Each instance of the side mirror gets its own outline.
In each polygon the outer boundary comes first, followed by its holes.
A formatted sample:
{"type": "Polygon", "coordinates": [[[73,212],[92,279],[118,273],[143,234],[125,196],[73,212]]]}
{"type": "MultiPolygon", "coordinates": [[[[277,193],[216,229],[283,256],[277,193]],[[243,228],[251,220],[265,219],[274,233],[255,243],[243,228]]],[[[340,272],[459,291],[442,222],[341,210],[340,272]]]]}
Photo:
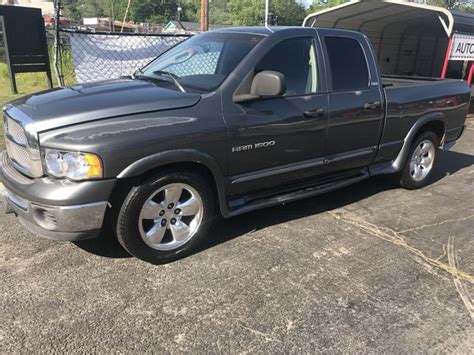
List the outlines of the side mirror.
{"type": "Polygon", "coordinates": [[[282,96],[286,91],[286,83],[284,75],[282,73],[274,71],[262,71],[256,75],[253,79],[250,90],[250,94],[242,94],[234,96],[234,102],[238,103],[243,102],[255,100],[260,98],[282,96]]]}

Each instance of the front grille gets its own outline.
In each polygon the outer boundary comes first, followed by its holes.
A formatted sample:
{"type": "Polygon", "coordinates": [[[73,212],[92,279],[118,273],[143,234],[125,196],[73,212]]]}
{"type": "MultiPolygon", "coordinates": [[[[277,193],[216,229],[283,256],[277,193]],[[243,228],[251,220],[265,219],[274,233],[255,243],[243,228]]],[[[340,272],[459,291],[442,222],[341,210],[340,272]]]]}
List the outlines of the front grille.
{"type": "Polygon", "coordinates": [[[18,145],[11,141],[7,139],[6,141],[6,145],[7,151],[11,160],[15,162],[19,166],[21,170],[28,171],[30,166],[31,166],[31,161],[28,153],[26,147],[25,147],[18,145]]]}
{"type": "Polygon", "coordinates": [[[21,184],[26,185],[34,183],[34,179],[31,179],[20,173],[18,171],[13,165],[10,158],[8,156],[7,152],[3,152],[1,156],[1,166],[2,164],[3,173],[8,176],[15,181],[21,184]]]}
{"type": "Polygon", "coordinates": [[[27,142],[27,139],[23,128],[19,123],[15,121],[10,118],[7,118],[7,131],[13,139],[17,142],[26,146],[27,142]]]}
{"type": "Polygon", "coordinates": [[[39,150],[37,142],[37,137],[31,120],[20,111],[14,107],[11,106],[4,110],[4,121],[5,143],[8,156],[14,167],[20,172],[29,177],[38,177],[42,176],[42,167],[39,150]],[[30,134],[30,136],[27,135],[27,129],[30,134]],[[29,145],[33,141],[33,146],[29,145]]]}
{"type": "Polygon", "coordinates": [[[7,151],[10,158],[21,172],[27,173],[30,169],[31,163],[28,151],[27,150],[27,141],[26,136],[24,130],[20,124],[7,116],[5,120],[5,142],[7,151]]]}

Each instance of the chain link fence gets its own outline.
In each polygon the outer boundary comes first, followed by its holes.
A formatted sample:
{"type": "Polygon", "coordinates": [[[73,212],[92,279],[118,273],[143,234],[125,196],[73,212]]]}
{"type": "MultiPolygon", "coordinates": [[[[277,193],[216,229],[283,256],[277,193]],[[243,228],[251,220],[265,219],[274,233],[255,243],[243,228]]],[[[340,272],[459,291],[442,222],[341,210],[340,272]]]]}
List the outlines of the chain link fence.
{"type": "Polygon", "coordinates": [[[157,56],[178,43],[188,38],[190,35],[150,34],[120,33],[105,33],[64,30],[60,31],[60,47],[59,70],[66,84],[86,82],[111,79],[132,74],[137,69],[145,65],[157,56]]]}

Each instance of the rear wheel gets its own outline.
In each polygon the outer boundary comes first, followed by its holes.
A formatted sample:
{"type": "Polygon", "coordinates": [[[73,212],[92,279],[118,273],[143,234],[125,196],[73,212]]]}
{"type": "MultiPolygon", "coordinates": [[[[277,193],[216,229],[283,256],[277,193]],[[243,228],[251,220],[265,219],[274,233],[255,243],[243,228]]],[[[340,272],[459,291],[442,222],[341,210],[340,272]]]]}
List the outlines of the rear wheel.
{"type": "Polygon", "coordinates": [[[205,236],[214,212],[214,199],[212,190],[208,184],[201,176],[186,172],[171,172],[159,175],[132,189],[124,201],[117,219],[117,237],[122,246],[132,255],[150,263],[159,264],[170,262],[186,256],[193,252],[205,236]]]}
{"type": "Polygon", "coordinates": [[[432,132],[428,131],[420,134],[415,140],[412,145],[409,156],[400,177],[400,185],[407,189],[417,189],[428,185],[432,176],[434,165],[437,157],[438,149],[438,137],[432,132]]]}

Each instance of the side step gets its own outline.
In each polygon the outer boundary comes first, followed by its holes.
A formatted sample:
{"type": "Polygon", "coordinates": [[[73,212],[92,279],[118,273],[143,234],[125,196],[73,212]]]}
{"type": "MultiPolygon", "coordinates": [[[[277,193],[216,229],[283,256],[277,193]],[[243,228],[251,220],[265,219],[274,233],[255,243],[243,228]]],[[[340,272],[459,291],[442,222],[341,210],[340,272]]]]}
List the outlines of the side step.
{"type": "Polygon", "coordinates": [[[325,193],[362,181],[370,177],[369,172],[366,170],[354,176],[347,178],[330,182],[315,186],[303,188],[303,189],[263,199],[255,200],[233,210],[230,210],[229,217],[238,215],[252,211],[295,201],[325,193]]]}

